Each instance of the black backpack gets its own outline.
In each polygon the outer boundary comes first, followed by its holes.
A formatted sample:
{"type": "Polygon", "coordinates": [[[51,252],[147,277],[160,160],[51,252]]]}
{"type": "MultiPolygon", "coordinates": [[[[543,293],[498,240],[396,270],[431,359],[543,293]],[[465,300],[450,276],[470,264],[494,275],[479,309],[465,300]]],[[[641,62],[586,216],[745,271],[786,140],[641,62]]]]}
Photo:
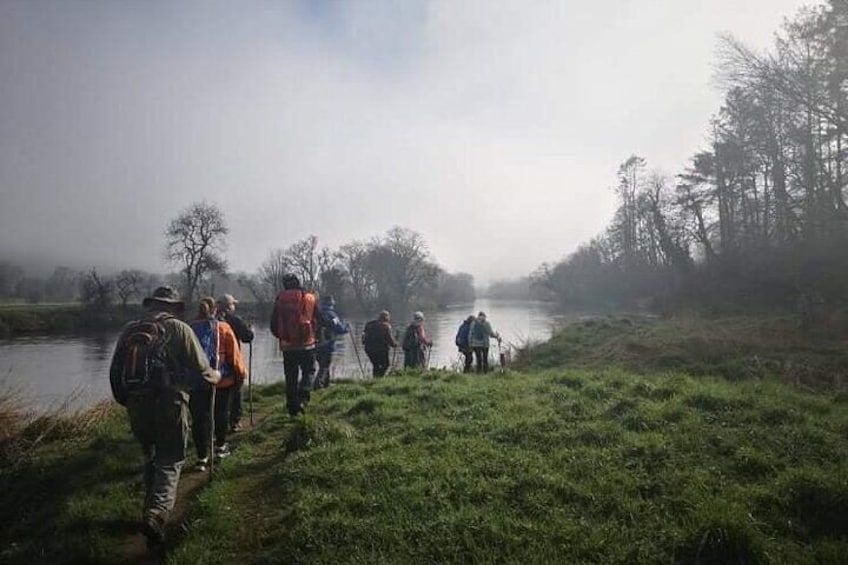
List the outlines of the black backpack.
{"type": "Polygon", "coordinates": [[[372,351],[379,350],[386,347],[386,345],[381,327],[381,323],[377,320],[372,320],[367,322],[364,328],[362,341],[364,346],[367,351],[372,351]]]}
{"type": "Polygon", "coordinates": [[[171,382],[166,345],[166,332],[161,317],[153,320],[143,320],[131,322],[124,331],[116,349],[110,369],[110,382],[114,399],[124,406],[129,395],[148,393],[169,386],[171,382]]]}
{"type": "Polygon", "coordinates": [[[419,342],[417,329],[415,325],[411,324],[406,328],[402,345],[403,350],[414,350],[419,348],[420,344],[419,342]]]}

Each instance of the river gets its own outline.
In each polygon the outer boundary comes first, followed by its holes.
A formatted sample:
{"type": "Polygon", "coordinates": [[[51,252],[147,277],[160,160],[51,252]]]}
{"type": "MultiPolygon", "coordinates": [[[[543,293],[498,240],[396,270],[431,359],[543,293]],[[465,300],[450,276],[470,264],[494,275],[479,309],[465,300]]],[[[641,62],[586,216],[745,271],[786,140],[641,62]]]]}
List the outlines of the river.
{"type": "MultiPolygon", "coordinates": [[[[0,341],[0,386],[13,391],[27,405],[37,412],[61,408],[76,409],[83,408],[110,396],[108,370],[118,333],[112,332],[98,335],[34,337],[0,341]]],[[[434,343],[430,356],[430,367],[456,368],[460,362],[453,338],[461,321],[470,314],[485,310],[494,330],[502,335],[505,344],[523,344],[528,341],[542,341],[548,339],[555,328],[564,323],[564,317],[553,313],[551,304],[542,302],[477,299],[473,305],[462,305],[427,314],[426,327],[434,343]]],[[[367,319],[350,319],[357,348],[348,335],[339,338],[332,368],[332,378],[361,378],[370,374],[370,366],[361,347],[361,331],[367,319]],[[357,351],[361,360],[361,371],[357,351]]],[[[255,340],[252,349],[253,382],[260,384],[282,381],[282,358],[275,339],[264,326],[257,323],[255,340]]],[[[392,319],[393,327],[401,333],[409,321],[392,319]]],[[[398,352],[396,364],[402,366],[402,352],[398,352]]],[[[249,348],[245,346],[243,352],[247,363],[249,348]]],[[[497,356],[496,344],[490,354],[497,356]]]]}

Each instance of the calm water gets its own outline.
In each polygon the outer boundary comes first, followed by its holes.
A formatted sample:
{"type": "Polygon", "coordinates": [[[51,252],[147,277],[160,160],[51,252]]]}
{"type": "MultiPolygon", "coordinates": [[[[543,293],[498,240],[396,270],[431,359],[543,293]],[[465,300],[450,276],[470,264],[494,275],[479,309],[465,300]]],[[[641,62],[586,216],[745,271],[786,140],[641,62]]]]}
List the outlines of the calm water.
{"type": "MultiPolygon", "coordinates": [[[[68,405],[72,408],[79,408],[111,396],[108,380],[108,369],[118,333],[110,333],[95,336],[34,338],[0,341],[0,386],[14,389],[37,411],[68,405]]],[[[426,327],[434,343],[430,358],[430,367],[457,367],[459,357],[454,342],[455,331],[464,318],[481,310],[485,311],[494,329],[503,336],[505,349],[508,343],[518,344],[528,340],[541,341],[549,338],[554,328],[565,321],[562,317],[552,314],[550,304],[522,301],[499,301],[480,299],[472,305],[456,306],[440,312],[427,313],[426,327]]],[[[253,383],[270,383],[282,380],[282,358],[275,339],[265,327],[264,321],[255,327],[256,338],[252,348],[253,383]]],[[[337,343],[337,350],[332,367],[332,378],[363,378],[356,354],[358,350],[365,375],[370,375],[370,366],[361,346],[361,332],[367,319],[350,319],[357,347],[355,351],[350,336],[342,336],[337,343]]],[[[392,319],[393,327],[402,334],[409,320],[392,319]]],[[[402,365],[402,351],[396,357],[396,365],[402,365]]],[[[249,349],[245,346],[243,353],[247,362],[249,349]]],[[[496,357],[496,344],[491,352],[496,357]]]]}

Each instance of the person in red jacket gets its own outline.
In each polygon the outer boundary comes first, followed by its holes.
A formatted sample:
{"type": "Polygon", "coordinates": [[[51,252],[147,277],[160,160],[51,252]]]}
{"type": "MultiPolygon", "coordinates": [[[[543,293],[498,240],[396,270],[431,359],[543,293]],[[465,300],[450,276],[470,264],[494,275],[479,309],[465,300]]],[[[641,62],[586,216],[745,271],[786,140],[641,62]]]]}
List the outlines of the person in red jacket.
{"type": "Polygon", "coordinates": [[[283,354],[287,409],[290,415],[294,417],[303,412],[310,399],[314,384],[315,364],[316,330],[327,323],[317,306],[315,295],[303,289],[298,278],[292,274],[288,274],[283,277],[283,289],[276,298],[270,321],[270,330],[279,341],[279,346],[283,354]]]}

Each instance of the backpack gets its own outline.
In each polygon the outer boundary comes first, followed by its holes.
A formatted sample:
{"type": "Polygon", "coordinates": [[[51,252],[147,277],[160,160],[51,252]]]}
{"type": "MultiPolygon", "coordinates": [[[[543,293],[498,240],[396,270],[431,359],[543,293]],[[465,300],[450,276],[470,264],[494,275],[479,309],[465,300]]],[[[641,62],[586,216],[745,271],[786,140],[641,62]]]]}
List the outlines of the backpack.
{"type": "Polygon", "coordinates": [[[414,350],[420,347],[417,329],[415,325],[411,324],[406,328],[404,338],[402,344],[402,348],[405,350],[414,350]]]}
{"type": "Polygon", "coordinates": [[[379,321],[377,320],[370,320],[364,327],[362,340],[366,351],[372,351],[379,350],[385,347],[385,345],[379,321]]]}
{"type": "Polygon", "coordinates": [[[479,341],[485,341],[487,334],[486,328],[484,324],[478,322],[473,324],[473,339],[479,341]]]}
{"type": "Polygon", "coordinates": [[[218,368],[220,364],[218,357],[219,336],[218,331],[218,320],[200,320],[190,324],[201,346],[209,361],[211,367],[218,368]]]}
{"type": "Polygon", "coordinates": [[[307,318],[306,313],[306,307],[305,292],[300,290],[300,299],[296,301],[290,300],[286,300],[285,294],[281,293],[277,301],[277,309],[276,332],[273,333],[282,341],[292,344],[303,345],[309,338],[312,334],[312,320],[307,318]]]}
{"type": "Polygon", "coordinates": [[[166,332],[161,317],[153,320],[142,320],[131,322],[124,331],[116,349],[110,369],[110,380],[113,396],[118,403],[125,405],[129,395],[148,393],[170,386],[172,379],[166,347],[166,332]]]}
{"type": "Polygon", "coordinates": [[[467,321],[463,321],[458,330],[455,338],[455,342],[456,346],[464,348],[468,346],[468,341],[471,323],[467,321]]]}

